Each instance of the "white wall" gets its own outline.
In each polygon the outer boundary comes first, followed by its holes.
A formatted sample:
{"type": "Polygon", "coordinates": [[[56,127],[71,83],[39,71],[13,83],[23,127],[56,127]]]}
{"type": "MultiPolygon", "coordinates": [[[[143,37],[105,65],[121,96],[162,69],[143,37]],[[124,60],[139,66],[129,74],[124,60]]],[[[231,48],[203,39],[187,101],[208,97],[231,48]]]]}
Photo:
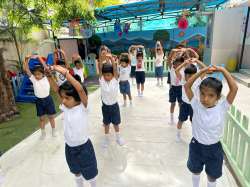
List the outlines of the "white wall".
{"type": "Polygon", "coordinates": [[[226,69],[227,67],[228,59],[231,54],[233,51],[237,52],[240,34],[242,16],[243,12],[243,8],[232,8],[230,9],[224,9],[216,10],[214,15],[213,36],[212,40],[211,57],[211,64],[219,64],[217,65],[225,64],[226,69]]]}

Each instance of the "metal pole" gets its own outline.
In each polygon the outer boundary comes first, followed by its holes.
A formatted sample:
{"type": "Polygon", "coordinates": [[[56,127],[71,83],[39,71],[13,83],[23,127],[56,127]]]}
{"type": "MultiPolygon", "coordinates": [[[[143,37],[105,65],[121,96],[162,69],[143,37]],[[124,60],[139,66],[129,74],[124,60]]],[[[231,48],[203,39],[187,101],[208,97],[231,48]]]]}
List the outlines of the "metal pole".
{"type": "Polygon", "coordinates": [[[246,35],[247,33],[248,23],[249,19],[250,7],[248,7],[247,17],[246,21],[244,34],[242,47],[240,60],[239,65],[238,73],[241,68],[243,57],[244,50],[245,46],[246,35]]]}

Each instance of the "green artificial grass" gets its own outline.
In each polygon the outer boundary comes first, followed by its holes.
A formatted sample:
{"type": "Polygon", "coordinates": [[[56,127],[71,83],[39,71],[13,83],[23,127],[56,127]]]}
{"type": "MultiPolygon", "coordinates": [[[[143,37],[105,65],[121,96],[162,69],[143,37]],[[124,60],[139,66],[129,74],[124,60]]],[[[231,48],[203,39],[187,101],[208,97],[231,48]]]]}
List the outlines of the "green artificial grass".
{"type": "MultiPolygon", "coordinates": [[[[30,135],[35,131],[40,128],[39,117],[37,117],[36,105],[33,103],[16,102],[17,105],[20,109],[20,116],[17,118],[9,122],[5,122],[0,124],[0,149],[2,153],[4,153],[30,135]]],[[[55,106],[56,112],[59,112],[59,102],[54,92],[51,89],[50,94],[50,95],[53,99],[55,106]]],[[[98,89],[100,87],[87,87],[88,92],[90,93],[98,89]]],[[[46,120],[48,120],[47,116],[46,115],[46,120]]]]}

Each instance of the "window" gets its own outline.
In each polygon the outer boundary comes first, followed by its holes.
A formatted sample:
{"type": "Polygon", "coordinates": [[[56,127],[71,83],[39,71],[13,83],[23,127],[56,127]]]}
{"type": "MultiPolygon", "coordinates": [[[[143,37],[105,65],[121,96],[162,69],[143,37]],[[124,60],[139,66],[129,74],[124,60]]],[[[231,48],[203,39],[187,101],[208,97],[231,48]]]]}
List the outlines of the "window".
{"type": "Polygon", "coordinates": [[[207,30],[206,43],[206,47],[210,48],[211,40],[212,26],[213,19],[213,15],[209,15],[208,18],[207,30]]]}

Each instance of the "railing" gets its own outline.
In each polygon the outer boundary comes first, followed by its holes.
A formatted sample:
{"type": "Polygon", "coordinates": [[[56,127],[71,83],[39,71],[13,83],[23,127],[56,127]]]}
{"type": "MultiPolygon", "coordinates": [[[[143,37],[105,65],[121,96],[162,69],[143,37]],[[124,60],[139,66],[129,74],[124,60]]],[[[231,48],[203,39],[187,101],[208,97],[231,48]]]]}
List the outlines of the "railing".
{"type": "MultiPolygon", "coordinates": [[[[148,57],[145,62],[145,74],[148,75],[154,75],[155,73],[155,61],[156,61],[155,57],[151,58],[152,57],[148,57]]],[[[168,65],[167,61],[163,61],[163,72],[164,74],[168,73],[168,65]]],[[[163,60],[167,59],[167,58],[165,55],[163,60]]]]}
{"type": "Polygon", "coordinates": [[[12,84],[14,91],[14,96],[16,97],[18,94],[18,92],[21,86],[21,84],[23,80],[24,76],[21,74],[20,76],[12,77],[10,81],[12,84]]]}
{"type": "Polygon", "coordinates": [[[224,135],[221,141],[223,148],[228,160],[241,184],[245,187],[250,187],[250,134],[248,130],[249,118],[245,116],[244,114],[242,124],[241,121],[241,111],[239,110],[238,109],[235,116],[235,107],[233,104],[228,112],[227,111],[224,129],[224,135]]]}

